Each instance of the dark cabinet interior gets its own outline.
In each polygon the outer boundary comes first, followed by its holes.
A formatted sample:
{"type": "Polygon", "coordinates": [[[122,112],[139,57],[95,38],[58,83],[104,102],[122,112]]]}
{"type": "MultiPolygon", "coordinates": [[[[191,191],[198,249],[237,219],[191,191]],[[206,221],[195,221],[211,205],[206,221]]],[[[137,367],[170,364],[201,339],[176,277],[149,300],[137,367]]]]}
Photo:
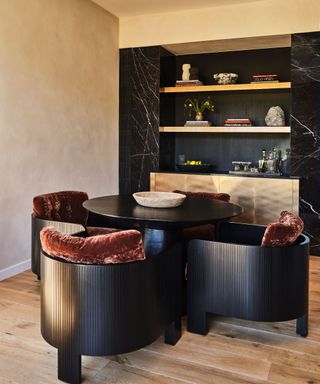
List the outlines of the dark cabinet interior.
{"type": "MultiPolygon", "coordinates": [[[[180,155],[184,155],[186,159],[202,160],[214,165],[214,171],[226,172],[232,168],[232,161],[250,161],[256,165],[263,149],[270,150],[275,147],[285,152],[286,148],[290,148],[290,134],[254,133],[179,133],[160,133],[160,170],[174,170],[180,155]]],[[[183,127],[186,120],[194,120],[185,113],[184,103],[187,98],[196,99],[200,101],[210,96],[215,106],[215,112],[206,111],[204,119],[211,121],[213,126],[223,126],[225,118],[250,118],[255,126],[265,126],[265,117],[270,106],[280,106],[285,112],[286,126],[290,126],[291,89],[282,89],[206,92],[160,93],[160,127],[172,126],[177,127],[183,127]]],[[[288,47],[268,49],[174,56],[170,54],[163,54],[161,58],[161,75],[160,82],[162,87],[171,87],[175,85],[175,80],[181,79],[182,71],[182,64],[187,63],[199,69],[199,79],[206,85],[215,84],[212,74],[222,72],[233,72],[239,75],[237,83],[250,83],[254,74],[264,74],[277,73],[280,82],[290,82],[290,71],[291,49],[288,47]]]]}

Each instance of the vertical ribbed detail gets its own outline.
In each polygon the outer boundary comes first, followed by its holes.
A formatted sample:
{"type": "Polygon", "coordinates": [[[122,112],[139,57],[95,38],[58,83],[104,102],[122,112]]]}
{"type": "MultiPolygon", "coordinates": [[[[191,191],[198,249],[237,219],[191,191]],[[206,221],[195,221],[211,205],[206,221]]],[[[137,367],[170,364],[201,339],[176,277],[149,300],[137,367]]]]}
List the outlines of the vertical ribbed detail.
{"type": "MultiPolygon", "coordinates": [[[[256,321],[284,321],[298,318],[307,314],[308,302],[308,271],[309,241],[307,237],[301,235],[301,242],[296,246],[271,248],[254,245],[237,244],[196,240],[191,241],[188,250],[188,316],[188,329],[199,329],[199,333],[204,333],[204,327],[199,322],[206,312],[256,321]]],[[[232,241],[232,234],[237,235],[237,230],[245,226],[248,232],[253,231],[252,236],[254,236],[255,226],[250,225],[223,223],[223,231],[229,231],[227,240],[232,241]]],[[[249,237],[245,241],[249,243],[249,237]]]]}
{"type": "MultiPolygon", "coordinates": [[[[146,260],[124,264],[92,265],[72,264],[52,258],[42,254],[41,259],[41,332],[45,340],[59,350],[59,378],[64,377],[64,366],[68,367],[66,374],[70,371],[75,371],[70,375],[74,377],[79,376],[80,364],[78,364],[80,355],[111,355],[125,353],[141,348],[157,339],[173,321],[179,323],[180,316],[181,290],[181,247],[175,246],[168,251],[146,260]],[[66,362],[67,356],[71,363],[66,362]]],[[[66,381],[70,382],[67,376],[66,381]]]]}

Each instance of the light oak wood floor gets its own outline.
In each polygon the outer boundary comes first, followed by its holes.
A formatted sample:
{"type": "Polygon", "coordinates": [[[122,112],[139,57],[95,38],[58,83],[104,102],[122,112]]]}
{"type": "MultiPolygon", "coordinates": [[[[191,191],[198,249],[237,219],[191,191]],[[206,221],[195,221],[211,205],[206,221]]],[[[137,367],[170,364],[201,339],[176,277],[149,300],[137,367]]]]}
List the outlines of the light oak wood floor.
{"type": "MultiPolygon", "coordinates": [[[[205,337],[186,332],[184,325],[182,337],[176,346],[164,345],[161,338],[149,346],[133,353],[110,357],[83,357],[83,383],[156,384],[190,383],[205,384],[249,384],[258,383],[311,384],[320,383],[320,258],[312,257],[310,269],[310,311],[309,336],[305,338],[295,335],[295,322],[275,323],[257,323],[213,316],[210,321],[210,333],[205,337]]],[[[56,350],[42,339],[39,328],[39,283],[30,271],[0,282],[0,384],[47,384],[60,382],[56,379],[56,350]]]]}

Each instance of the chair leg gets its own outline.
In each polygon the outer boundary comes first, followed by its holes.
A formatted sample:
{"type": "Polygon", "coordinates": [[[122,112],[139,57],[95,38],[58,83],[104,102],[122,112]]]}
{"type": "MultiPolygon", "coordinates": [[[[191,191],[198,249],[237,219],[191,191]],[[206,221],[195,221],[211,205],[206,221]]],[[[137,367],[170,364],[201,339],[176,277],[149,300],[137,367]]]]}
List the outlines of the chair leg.
{"type": "Polygon", "coordinates": [[[81,380],[81,357],[82,356],[68,350],[62,349],[58,349],[58,379],[71,384],[80,384],[81,380]]]}
{"type": "Polygon", "coordinates": [[[164,341],[166,344],[175,345],[180,338],[181,336],[181,318],[178,319],[169,324],[165,330],[164,341]]]}
{"type": "Polygon", "coordinates": [[[203,311],[198,311],[195,315],[194,313],[190,313],[191,311],[188,312],[187,323],[187,330],[190,332],[205,335],[208,333],[207,318],[207,313],[203,311]]]}
{"type": "Polygon", "coordinates": [[[306,337],[308,334],[308,314],[305,314],[305,315],[301,317],[296,320],[296,333],[304,337],[306,337]]]}

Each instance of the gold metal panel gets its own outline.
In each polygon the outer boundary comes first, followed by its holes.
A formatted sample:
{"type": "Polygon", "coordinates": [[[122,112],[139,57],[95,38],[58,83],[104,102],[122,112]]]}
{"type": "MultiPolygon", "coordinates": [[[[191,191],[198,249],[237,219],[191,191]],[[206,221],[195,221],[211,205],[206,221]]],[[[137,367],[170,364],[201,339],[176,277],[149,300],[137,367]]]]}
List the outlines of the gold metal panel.
{"type": "Polygon", "coordinates": [[[150,175],[150,191],[155,191],[156,189],[155,190],[156,186],[156,173],[151,172],[150,175]]]}
{"type": "Polygon", "coordinates": [[[292,212],[296,214],[299,214],[299,180],[292,180],[292,184],[293,198],[293,203],[292,212]]]}
{"type": "Polygon", "coordinates": [[[255,181],[255,223],[262,224],[267,224],[278,220],[280,212],[284,210],[293,211],[293,203],[292,180],[274,179],[268,179],[256,178],[255,181]]]}
{"type": "Polygon", "coordinates": [[[205,175],[201,175],[187,174],[186,176],[185,174],[186,180],[186,191],[199,192],[203,191],[206,192],[219,192],[219,184],[220,178],[219,176],[205,175]]]}
{"type": "Polygon", "coordinates": [[[155,173],[155,187],[154,191],[172,191],[176,189],[185,190],[186,186],[186,175],[184,174],[168,173],[155,173]]]}
{"type": "Polygon", "coordinates": [[[246,177],[220,176],[220,192],[224,193],[228,193],[231,197],[231,202],[240,205],[244,210],[243,214],[232,219],[232,221],[247,223],[254,223],[255,218],[254,205],[255,198],[254,179],[246,177]]]}
{"type": "Polygon", "coordinates": [[[203,175],[168,173],[156,173],[150,175],[151,187],[153,191],[171,191],[175,189],[179,189],[189,191],[198,191],[221,192],[228,193],[231,197],[231,201],[243,207],[244,213],[233,220],[238,222],[262,224],[267,224],[276,220],[282,210],[287,210],[299,214],[299,180],[262,178],[212,175],[203,175]]]}

